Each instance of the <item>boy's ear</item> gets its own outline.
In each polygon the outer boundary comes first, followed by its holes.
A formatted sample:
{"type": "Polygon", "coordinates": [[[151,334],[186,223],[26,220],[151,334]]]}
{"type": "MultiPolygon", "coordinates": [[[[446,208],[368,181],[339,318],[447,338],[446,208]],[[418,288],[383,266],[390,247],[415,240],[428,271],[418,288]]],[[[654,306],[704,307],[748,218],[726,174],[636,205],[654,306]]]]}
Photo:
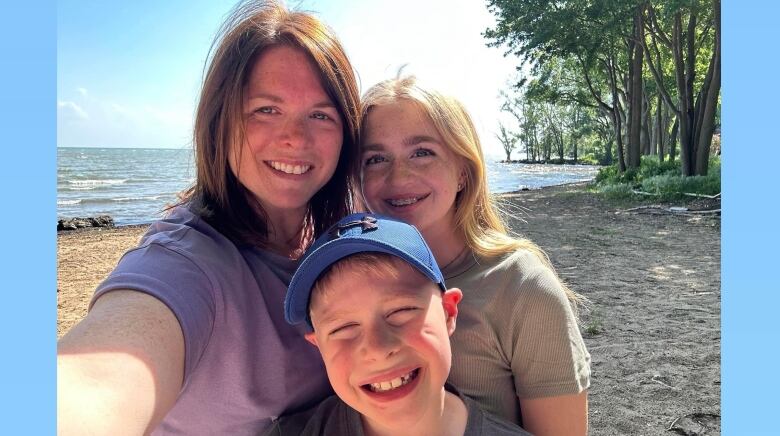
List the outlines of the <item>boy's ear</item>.
{"type": "Polygon", "coordinates": [[[442,304],[445,312],[447,329],[449,336],[453,334],[455,330],[458,311],[457,305],[461,301],[463,294],[459,288],[450,288],[442,294],[442,304]]]}
{"type": "Polygon", "coordinates": [[[305,339],[310,343],[316,347],[318,347],[318,345],[316,337],[315,332],[309,332],[304,335],[305,339]]]}

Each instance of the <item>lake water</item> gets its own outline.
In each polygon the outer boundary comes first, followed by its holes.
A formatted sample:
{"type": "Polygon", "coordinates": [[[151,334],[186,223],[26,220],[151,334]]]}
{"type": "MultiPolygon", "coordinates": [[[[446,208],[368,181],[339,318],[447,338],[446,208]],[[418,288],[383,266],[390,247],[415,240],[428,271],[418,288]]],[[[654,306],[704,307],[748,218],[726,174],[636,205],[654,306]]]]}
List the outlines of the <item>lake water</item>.
{"type": "MultiPolygon", "coordinates": [[[[195,173],[193,152],[189,149],[157,149],[81,148],[58,148],[57,211],[59,218],[86,217],[106,214],[112,216],[117,225],[145,223],[160,217],[162,208],[176,200],[176,194],[193,183],[195,173]]],[[[488,161],[487,168],[490,191],[494,193],[509,192],[524,188],[536,188],[593,179],[599,168],[594,166],[523,164],[506,164],[488,161]]]]}

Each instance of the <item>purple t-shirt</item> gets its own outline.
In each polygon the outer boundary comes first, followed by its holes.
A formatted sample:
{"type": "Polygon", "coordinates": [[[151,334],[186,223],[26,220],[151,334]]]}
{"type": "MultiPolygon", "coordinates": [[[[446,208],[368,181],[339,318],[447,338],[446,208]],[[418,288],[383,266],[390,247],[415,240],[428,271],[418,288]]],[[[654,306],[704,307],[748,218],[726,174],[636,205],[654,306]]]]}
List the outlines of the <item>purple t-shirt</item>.
{"type": "Polygon", "coordinates": [[[176,316],[182,328],[185,345],[184,383],[176,403],[152,434],[159,435],[178,434],[195,435],[229,434],[233,435],[256,434],[266,429],[276,417],[314,405],[332,392],[318,350],[303,339],[304,327],[286,324],[283,314],[283,299],[296,262],[256,248],[239,248],[200,218],[184,207],[177,207],[168,218],[152,224],[138,246],[124,254],[117,267],[97,289],[92,301],[107,292],[123,289],[135,290],[153,295],[167,305],[176,316]]]}

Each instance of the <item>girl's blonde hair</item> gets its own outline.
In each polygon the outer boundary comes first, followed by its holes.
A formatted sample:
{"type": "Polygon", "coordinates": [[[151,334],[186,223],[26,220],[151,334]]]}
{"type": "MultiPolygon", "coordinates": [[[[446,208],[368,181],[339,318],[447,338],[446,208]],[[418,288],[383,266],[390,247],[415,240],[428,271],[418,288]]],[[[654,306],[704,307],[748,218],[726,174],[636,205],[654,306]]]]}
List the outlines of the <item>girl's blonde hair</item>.
{"type": "MultiPolygon", "coordinates": [[[[548,257],[540,247],[528,239],[510,235],[504,222],[499,215],[498,206],[495,196],[489,192],[484,157],[479,138],[471,118],[465,108],[457,99],[420,86],[414,76],[407,76],[383,81],[370,88],[363,96],[360,120],[361,130],[361,138],[365,136],[365,120],[373,107],[391,104],[402,100],[411,101],[427,114],[444,142],[460,159],[464,166],[466,182],[463,188],[457,195],[455,202],[455,218],[457,230],[462,232],[468,247],[476,254],[483,257],[493,257],[524,250],[533,254],[554,271],[548,257]]],[[[579,304],[585,299],[572,291],[559,279],[576,314],[579,304]]]]}

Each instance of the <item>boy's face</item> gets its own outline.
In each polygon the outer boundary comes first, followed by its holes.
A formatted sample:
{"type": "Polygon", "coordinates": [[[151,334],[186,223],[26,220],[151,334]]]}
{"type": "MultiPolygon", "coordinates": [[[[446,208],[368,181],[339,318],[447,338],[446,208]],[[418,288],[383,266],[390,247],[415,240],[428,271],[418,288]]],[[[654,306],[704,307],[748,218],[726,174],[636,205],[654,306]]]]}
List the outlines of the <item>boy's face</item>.
{"type": "Polygon", "coordinates": [[[390,277],[356,267],[349,267],[333,271],[326,289],[313,294],[311,304],[311,317],[315,331],[307,335],[307,339],[319,348],[325,363],[329,379],[339,397],[369,420],[372,425],[396,427],[421,421],[428,413],[441,412],[443,386],[449,374],[451,359],[449,336],[454,330],[458,304],[462,295],[459,289],[450,289],[444,293],[431,281],[404,261],[394,261],[395,277],[390,277]]]}

